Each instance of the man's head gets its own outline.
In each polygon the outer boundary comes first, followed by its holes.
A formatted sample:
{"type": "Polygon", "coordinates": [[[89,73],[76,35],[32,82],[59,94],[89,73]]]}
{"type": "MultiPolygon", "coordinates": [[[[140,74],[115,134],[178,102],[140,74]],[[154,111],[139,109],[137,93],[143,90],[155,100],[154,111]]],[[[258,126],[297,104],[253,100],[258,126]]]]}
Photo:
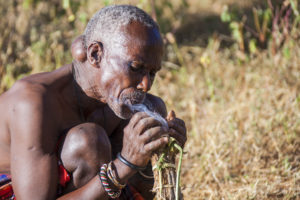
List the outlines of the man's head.
{"type": "Polygon", "coordinates": [[[84,42],[87,48],[92,41],[101,41],[105,42],[106,38],[111,39],[112,35],[116,33],[119,29],[129,24],[133,21],[139,22],[145,26],[151,28],[158,29],[158,26],[149,15],[142,10],[134,6],[126,5],[114,5],[112,6],[108,6],[103,8],[96,13],[94,15],[90,20],[87,25],[84,34],[84,42]]]}
{"type": "Polygon", "coordinates": [[[137,7],[124,5],[106,7],[97,12],[89,22],[84,33],[84,47],[86,51],[86,68],[90,68],[93,73],[91,80],[94,88],[96,88],[96,97],[103,102],[107,103],[114,112],[121,118],[127,118],[131,116],[129,109],[125,104],[131,104],[142,103],[154,80],[155,74],[160,68],[163,50],[163,44],[157,24],[143,11],[137,7]]]}

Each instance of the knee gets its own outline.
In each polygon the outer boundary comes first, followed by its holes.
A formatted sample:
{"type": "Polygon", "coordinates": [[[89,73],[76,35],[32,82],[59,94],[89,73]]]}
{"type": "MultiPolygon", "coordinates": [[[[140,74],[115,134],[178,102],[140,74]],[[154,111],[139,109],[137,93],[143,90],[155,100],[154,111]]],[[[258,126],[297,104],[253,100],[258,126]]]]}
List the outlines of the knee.
{"type": "Polygon", "coordinates": [[[111,159],[111,145],[108,137],[104,129],[100,126],[96,124],[92,123],[85,123],[76,126],[69,130],[64,141],[63,146],[61,152],[61,158],[65,167],[72,171],[76,168],[82,163],[91,167],[95,166],[95,168],[99,168],[101,164],[109,162],[111,159]]]}

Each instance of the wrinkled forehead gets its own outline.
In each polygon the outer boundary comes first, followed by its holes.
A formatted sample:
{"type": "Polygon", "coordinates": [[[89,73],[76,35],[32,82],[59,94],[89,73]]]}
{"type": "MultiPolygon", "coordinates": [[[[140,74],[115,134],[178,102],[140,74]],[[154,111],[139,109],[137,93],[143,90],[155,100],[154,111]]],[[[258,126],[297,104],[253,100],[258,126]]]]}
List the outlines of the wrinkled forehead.
{"type": "Polygon", "coordinates": [[[130,40],[130,42],[133,40],[138,41],[144,44],[145,45],[162,45],[162,41],[161,36],[158,29],[153,27],[148,27],[139,22],[135,21],[132,21],[131,23],[126,26],[123,26],[120,31],[121,32],[123,33],[128,40],[130,40]]]}
{"type": "Polygon", "coordinates": [[[129,24],[125,26],[123,26],[113,34],[111,38],[108,38],[108,40],[110,47],[114,51],[118,51],[119,53],[123,53],[129,55],[133,53],[145,53],[151,51],[152,53],[161,54],[163,53],[163,42],[160,34],[158,28],[151,28],[146,26],[139,22],[134,21],[129,24]]]}

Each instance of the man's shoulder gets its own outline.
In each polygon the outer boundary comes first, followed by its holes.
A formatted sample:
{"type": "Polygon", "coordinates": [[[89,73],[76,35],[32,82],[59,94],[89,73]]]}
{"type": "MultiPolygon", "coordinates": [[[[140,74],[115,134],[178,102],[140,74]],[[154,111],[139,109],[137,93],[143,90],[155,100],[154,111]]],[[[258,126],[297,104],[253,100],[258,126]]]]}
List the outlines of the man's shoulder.
{"type": "Polygon", "coordinates": [[[67,72],[68,66],[67,66],[51,72],[45,72],[33,74],[25,77],[24,78],[17,81],[16,82],[11,89],[8,90],[7,95],[7,96],[12,97],[17,101],[22,100],[20,101],[28,100],[29,98],[30,101],[34,100],[38,101],[47,99],[44,97],[50,97],[54,94],[51,93],[57,93],[52,89],[54,84],[61,84],[62,81],[58,81],[62,79],[62,78],[67,72]]]}
{"type": "Polygon", "coordinates": [[[15,83],[12,88],[8,91],[8,95],[12,97],[14,100],[23,102],[27,100],[31,100],[29,101],[36,100],[42,100],[42,99],[46,94],[47,96],[47,91],[46,87],[42,84],[32,81],[28,80],[20,80],[15,83]]]}
{"type": "Polygon", "coordinates": [[[46,101],[49,101],[50,97],[49,93],[44,85],[26,80],[18,80],[13,86],[10,90],[6,92],[5,96],[1,99],[2,103],[8,105],[7,109],[13,112],[15,116],[16,112],[14,111],[22,111],[31,112],[35,111],[36,112],[41,110],[41,108],[45,107],[46,103],[46,101]]]}
{"type": "Polygon", "coordinates": [[[159,97],[149,93],[147,93],[145,101],[146,106],[148,104],[154,111],[159,113],[164,117],[168,116],[167,115],[167,111],[166,106],[163,100],[159,97]]]}

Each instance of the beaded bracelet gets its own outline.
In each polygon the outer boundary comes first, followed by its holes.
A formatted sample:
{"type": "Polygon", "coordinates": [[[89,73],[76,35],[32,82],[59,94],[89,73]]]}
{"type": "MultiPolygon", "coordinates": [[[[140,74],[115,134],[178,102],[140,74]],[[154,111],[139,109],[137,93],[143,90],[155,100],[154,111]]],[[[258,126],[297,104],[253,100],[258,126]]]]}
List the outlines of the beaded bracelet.
{"type": "Polygon", "coordinates": [[[120,152],[117,154],[117,158],[123,163],[129,167],[138,171],[142,171],[146,169],[146,165],[145,167],[141,167],[133,164],[128,161],[122,156],[120,152]]]}
{"type": "Polygon", "coordinates": [[[123,184],[119,183],[113,172],[112,167],[112,163],[111,161],[108,165],[107,171],[107,175],[108,177],[118,189],[123,189],[126,185],[127,184],[123,184]]]}
{"type": "Polygon", "coordinates": [[[121,190],[115,191],[111,188],[108,182],[107,175],[107,168],[108,168],[107,164],[103,164],[100,170],[99,175],[101,181],[104,188],[107,193],[108,193],[109,197],[114,199],[119,197],[121,193],[121,190]]]}

